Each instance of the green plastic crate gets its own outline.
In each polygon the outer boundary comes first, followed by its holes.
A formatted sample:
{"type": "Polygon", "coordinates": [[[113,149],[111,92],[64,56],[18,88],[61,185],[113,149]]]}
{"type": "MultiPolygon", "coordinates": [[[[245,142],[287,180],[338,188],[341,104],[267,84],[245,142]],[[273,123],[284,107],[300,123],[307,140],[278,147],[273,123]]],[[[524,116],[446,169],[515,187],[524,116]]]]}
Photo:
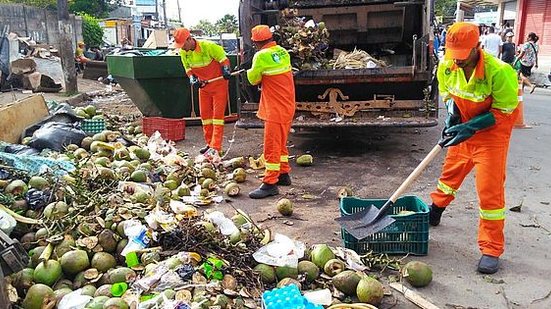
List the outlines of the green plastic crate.
{"type": "MultiPolygon", "coordinates": [[[[395,255],[403,254],[422,255],[428,255],[429,227],[429,208],[424,202],[415,196],[405,196],[398,199],[394,205],[388,212],[396,221],[392,224],[381,231],[373,234],[363,239],[359,240],[341,228],[341,234],[345,247],[353,250],[360,254],[364,254],[370,251],[395,255]],[[415,214],[403,215],[396,215],[403,210],[416,212],[415,214]]],[[[388,199],[362,199],[351,197],[341,198],[340,207],[341,216],[353,214],[373,205],[379,209],[388,199]]]]}
{"type": "Polygon", "coordinates": [[[81,123],[81,129],[86,133],[89,135],[93,135],[99,133],[100,133],[105,130],[106,127],[104,119],[84,119],[81,123]]]}

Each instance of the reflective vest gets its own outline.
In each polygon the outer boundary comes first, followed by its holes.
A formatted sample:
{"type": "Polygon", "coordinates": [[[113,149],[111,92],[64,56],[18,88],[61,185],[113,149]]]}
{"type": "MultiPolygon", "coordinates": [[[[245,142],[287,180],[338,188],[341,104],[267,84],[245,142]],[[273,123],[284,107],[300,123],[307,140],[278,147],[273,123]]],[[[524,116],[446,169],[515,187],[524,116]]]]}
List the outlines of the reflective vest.
{"type": "Polygon", "coordinates": [[[254,55],[251,69],[247,70],[247,75],[249,82],[253,85],[262,84],[262,88],[259,109],[257,115],[262,120],[280,123],[288,123],[292,122],[295,110],[295,91],[293,77],[291,70],[290,54],[282,47],[273,42],[271,42],[262,47],[263,48],[254,55]]]}
{"type": "Polygon", "coordinates": [[[191,51],[180,50],[180,55],[182,63],[188,76],[195,75],[202,80],[207,80],[221,76],[222,74],[221,66],[230,64],[229,60],[227,57],[223,48],[215,43],[210,41],[196,40],[196,48],[191,51]]]}
{"type": "Polygon", "coordinates": [[[495,114],[498,126],[499,124],[500,116],[513,114],[518,105],[518,81],[516,73],[510,65],[496,58],[481,50],[480,50],[480,57],[476,67],[471,77],[468,81],[465,77],[463,69],[456,66],[452,60],[443,60],[439,65],[437,74],[440,94],[446,102],[449,98],[453,98],[461,113],[462,123],[482,113],[491,111],[495,114]]]}

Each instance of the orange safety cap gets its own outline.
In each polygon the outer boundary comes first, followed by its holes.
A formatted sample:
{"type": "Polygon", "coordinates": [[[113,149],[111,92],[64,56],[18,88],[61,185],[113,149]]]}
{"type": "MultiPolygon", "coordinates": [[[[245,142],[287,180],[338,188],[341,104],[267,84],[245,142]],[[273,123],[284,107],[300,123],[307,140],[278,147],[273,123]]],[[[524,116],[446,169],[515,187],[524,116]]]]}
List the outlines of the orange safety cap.
{"type": "Polygon", "coordinates": [[[252,35],[251,40],[254,42],[260,42],[268,40],[272,38],[272,33],[270,30],[269,26],[265,25],[256,25],[251,31],[252,35]]]}
{"type": "Polygon", "coordinates": [[[475,24],[467,22],[456,22],[448,30],[446,37],[445,56],[446,59],[454,59],[463,60],[468,58],[470,53],[473,48],[476,48],[479,42],[479,29],[475,24]]]}
{"type": "Polygon", "coordinates": [[[179,48],[183,47],[183,46],[186,41],[190,36],[190,32],[188,29],[184,28],[180,28],[176,29],[173,36],[174,38],[174,46],[175,48],[179,48]]]}

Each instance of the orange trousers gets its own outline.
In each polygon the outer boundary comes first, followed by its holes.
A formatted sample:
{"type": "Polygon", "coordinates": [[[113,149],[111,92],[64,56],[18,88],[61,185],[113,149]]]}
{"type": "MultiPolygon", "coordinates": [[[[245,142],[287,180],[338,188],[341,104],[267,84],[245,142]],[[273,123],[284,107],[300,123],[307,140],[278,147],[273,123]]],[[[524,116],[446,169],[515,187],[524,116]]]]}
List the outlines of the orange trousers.
{"type": "Polygon", "coordinates": [[[479,216],[478,244],[482,254],[498,257],[504,252],[504,240],[505,194],[506,163],[512,126],[512,122],[478,133],[470,139],[458,145],[449,148],[445,159],[442,173],[435,191],[430,194],[435,207],[446,207],[454,200],[456,193],[465,178],[474,167],[476,173],[475,178],[477,191],[479,199],[479,216]]]}
{"type": "Polygon", "coordinates": [[[287,147],[287,140],[291,127],[291,123],[283,124],[269,121],[265,121],[264,128],[264,154],[266,169],[265,174],[263,179],[263,183],[270,184],[276,184],[280,174],[290,173],[291,169],[289,165],[289,155],[287,147]]]}
{"type": "Polygon", "coordinates": [[[204,88],[199,89],[199,104],[205,142],[209,147],[221,152],[224,130],[224,117],[228,100],[228,84],[225,80],[208,85],[204,88]]]}

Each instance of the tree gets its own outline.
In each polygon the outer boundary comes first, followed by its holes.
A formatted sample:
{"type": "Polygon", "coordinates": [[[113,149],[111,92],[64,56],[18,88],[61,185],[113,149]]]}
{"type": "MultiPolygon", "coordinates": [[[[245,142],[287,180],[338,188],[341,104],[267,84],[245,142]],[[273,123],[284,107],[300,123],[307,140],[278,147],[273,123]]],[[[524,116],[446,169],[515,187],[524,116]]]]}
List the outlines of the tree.
{"type": "Polygon", "coordinates": [[[210,36],[212,36],[216,34],[217,33],[215,25],[214,25],[209,21],[204,19],[197,22],[199,23],[192,28],[195,30],[201,30],[203,33],[203,35],[210,36]]]}
{"type": "Polygon", "coordinates": [[[71,0],[69,6],[69,11],[73,13],[85,13],[94,17],[103,18],[107,17],[108,13],[112,9],[109,4],[109,1],[103,0],[71,0]]]}
{"type": "Polygon", "coordinates": [[[99,23],[99,19],[96,18],[88,14],[81,14],[83,22],[82,27],[83,34],[83,38],[85,43],[88,47],[101,47],[103,40],[103,36],[104,32],[99,23]]]}
{"type": "Polygon", "coordinates": [[[447,17],[454,16],[456,10],[457,4],[457,0],[436,0],[435,3],[435,15],[438,16],[442,16],[447,17]]]}
{"type": "Polygon", "coordinates": [[[218,33],[238,33],[238,21],[235,15],[227,14],[226,14],[215,23],[215,27],[218,33]]]}
{"type": "Polygon", "coordinates": [[[65,90],[67,94],[73,94],[78,92],[77,80],[76,73],[72,42],[72,29],[69,17],[68,5],[67,0],[57,0],[57,9],[59,32],[59,51],[62,65],[62,69],[65,77],[65,90]]]}
{"type": "Polygon", "coordinates": [[[43,8],[56,9],[57,5],[57,0],[0,0],[0,3],[10,3],[21,4],[43,8]]]}

